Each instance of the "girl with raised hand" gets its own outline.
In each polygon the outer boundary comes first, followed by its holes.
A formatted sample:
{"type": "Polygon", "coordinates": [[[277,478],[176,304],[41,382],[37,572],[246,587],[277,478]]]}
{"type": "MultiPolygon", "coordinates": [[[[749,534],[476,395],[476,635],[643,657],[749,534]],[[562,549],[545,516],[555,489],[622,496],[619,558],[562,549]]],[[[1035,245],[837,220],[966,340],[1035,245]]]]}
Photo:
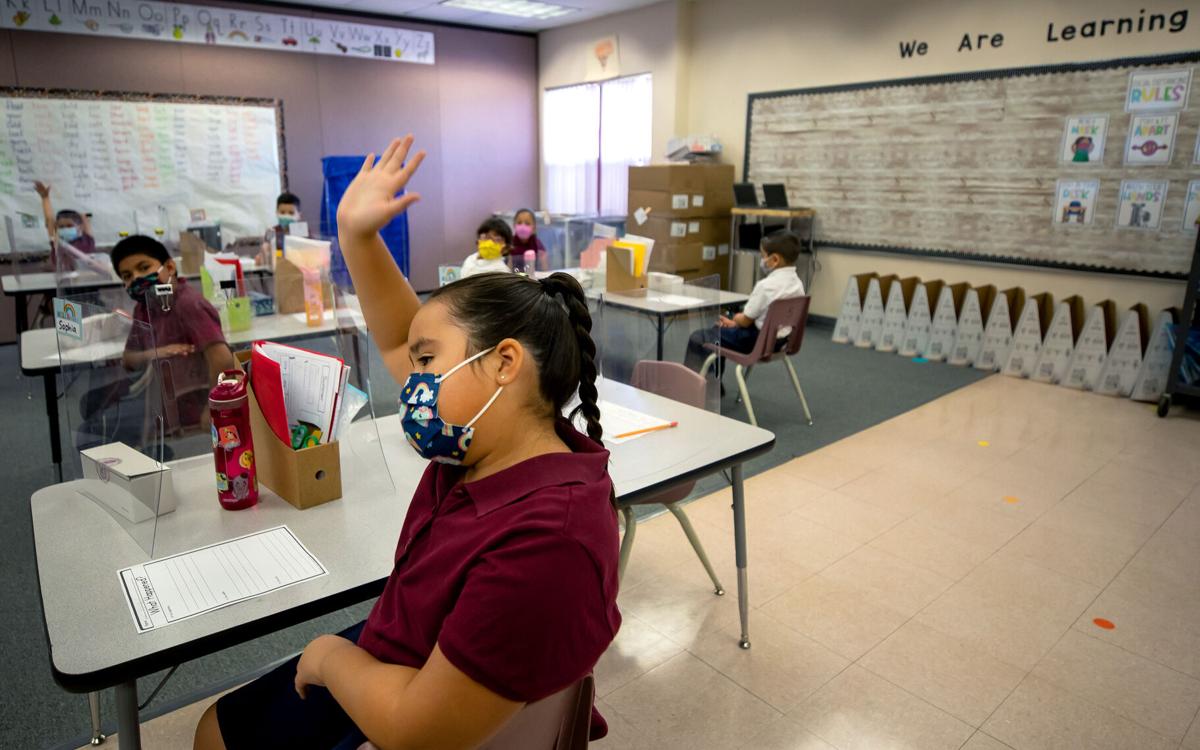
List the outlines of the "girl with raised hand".
{"type": "MultiPolygon", "coordinates": [[[[392,375],[402,384],[400,418],[410,446],[430,461],[409,507],[385,589],[366,621],[338,635],[320,636],[299,657],[217,701],[204,715],[196,732],[196,748],[356,748],[367,739],[379,748],[474,748],[499,731],[524,705],[556,693],[588,674],[620,628],[617,595],[618,527],[599,420],[591,321],[582,289],[572,277],[558,273],[542,281],[508,273],[481,274],[440,288],[422,307],[377,232],[420,198],[414,192],[397,197],[421,164],[423,151],[409,157],[412,137],[393,141],[378,162],[369,155],[338,208],[339,240],[369,328],[392,375]],[[577,393],[588,435],[579,433],[561,413],[577,393]]],[[[603,736],[604,723],[593,725],[593,737],[603,736]]]]}

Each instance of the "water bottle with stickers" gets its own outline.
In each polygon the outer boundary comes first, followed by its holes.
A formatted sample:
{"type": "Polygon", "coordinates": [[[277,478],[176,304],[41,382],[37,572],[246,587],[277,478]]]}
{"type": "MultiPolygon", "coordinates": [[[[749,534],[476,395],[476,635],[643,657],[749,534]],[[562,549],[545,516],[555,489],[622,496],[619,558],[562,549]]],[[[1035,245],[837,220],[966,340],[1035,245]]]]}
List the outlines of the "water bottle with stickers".
{"type": "Polygon", "coordinates": [[[250,420],[250,411],[245,373],[240,370],[226,370],[219,375],[217,385],[211,390],[209,404],[211,417],[213,449],[219,502],[226,510],[238,510],[254,506],[258,501],[258,490],[250,420]]]}

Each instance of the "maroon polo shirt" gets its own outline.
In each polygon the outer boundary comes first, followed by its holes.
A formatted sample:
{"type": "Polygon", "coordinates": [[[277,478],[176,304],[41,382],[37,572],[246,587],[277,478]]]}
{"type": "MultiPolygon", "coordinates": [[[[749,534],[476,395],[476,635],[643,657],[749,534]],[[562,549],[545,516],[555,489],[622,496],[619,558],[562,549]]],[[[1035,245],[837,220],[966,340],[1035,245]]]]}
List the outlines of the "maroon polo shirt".
{"type": "Polygon", "coordinates": [[[133,318],[140,324],[133,327],[126,343],[126,351],[143,351],[168,345],[186,343],[196,347],[193,354],[158,360],[159,372],[163,380],[164,408],[167,428],[172,430],[200,425],[204,410],[208,408],[208,394],[211,387],[208,365],[204,353],[209,346],[225,342],[218,311],[194,288],[181,278],[176,278],[169,311],[163,311],[160,306],[150,310],[144,300],[136,302],[133,318]]]}
{"type": "MultiPolygon", "coordinates": [[[[619,542],[616,513],[611,503],[612,484],[607,472],[608,452],[560,418],[555,430],[572,452],[541,455],[474,482],[461,483],[464,468],[431,462],[412,499],[397,546],[394,568],[359,637],[358,645],[383,662],[421,668],[437,643],[449,661],[475,681],[507,699],[529,703],[551,695],[588,675],[619,629],[621,618],[617,607],[619,542]]],[[[606,729],[602,719],[592,728],[602,736],[606,729]]]]}

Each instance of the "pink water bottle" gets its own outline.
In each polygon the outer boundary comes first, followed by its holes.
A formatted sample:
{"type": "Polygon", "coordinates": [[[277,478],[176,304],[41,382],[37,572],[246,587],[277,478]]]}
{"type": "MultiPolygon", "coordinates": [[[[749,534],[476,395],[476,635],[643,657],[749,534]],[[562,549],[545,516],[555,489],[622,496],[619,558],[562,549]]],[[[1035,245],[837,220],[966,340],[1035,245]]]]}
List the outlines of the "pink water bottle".
{"type": "Polygon", "coordinates": [[[219,375],[217,384],[210,392],[210,408],[218,499],[224,509],[238,510],[254,506],[258,500],[258,492],[245,372],[238,370],[226,370],[219,375]]]}
{"type": "Polygon", "coordinates": [[[535,250],[531,249],[525,251],[523,255],[524,261],[524,273],[529,276],[533,276],[536,269],[536,260],[537,254],[535,250]]]}

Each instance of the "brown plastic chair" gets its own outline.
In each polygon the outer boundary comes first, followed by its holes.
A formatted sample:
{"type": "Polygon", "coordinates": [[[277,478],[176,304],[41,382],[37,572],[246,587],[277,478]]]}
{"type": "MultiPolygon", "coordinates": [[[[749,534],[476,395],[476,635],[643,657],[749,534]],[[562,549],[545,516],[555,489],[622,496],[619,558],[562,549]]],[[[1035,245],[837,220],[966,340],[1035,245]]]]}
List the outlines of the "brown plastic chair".
{"type": "Polygon", "coordinates": [[[735,372],[741,397],[746,407],[751,424],[758,425],[746,383],[746,378],[754,366],[771,362],[778,356],[787,367],[809,426],[814,422],[795,369],[789,358],[800,350],[804,333],[811,296],[802,296],[793,298],[777,300],[768,306],[763,326],[759,333],[754,349],[747,354],[721,348],[719,344],[705,344],[705,348],[713,353],[707,358],[701,370],[701,376],[706,377],[709,369],[720,355],[737,364],[735,372]],[[783,326],[791,329],[783,347],[777,351],[777,333],[783,326]]]}
{"type": "MultiPolygon", "coordinates": [[[[636,388],[699,408],[704,409],[706,398],[706,382],[704,378],[682,364],[671,362],[644,360],[636,363],[631,384],[636,388]]],[[[617,501],[625,522],[625,532],[620,550],[619,575],[623,576],[632,548],[636,531],[636,517],[633,512],[632,505],[662,504],[669,510],[679,523],[710,578],[716,595],[724,595],[724,590],[693,527],[684,511],[677,503],[687,497],[693,489],[695,482],[689,482],[669,488],[655,495],[629,503],[617,501]]]]}
{"type": "MultiPolygon", "coordinates": [[[[592,675],[588,675],[562,691],[524,707],[492,738],[482,745],[478,750],[583,750],[588,747],[592,709],[594,700],[594,681],[592,675]]],[[[359,746],[358,750],[378,750],[371,742],[359,746]]]]}

